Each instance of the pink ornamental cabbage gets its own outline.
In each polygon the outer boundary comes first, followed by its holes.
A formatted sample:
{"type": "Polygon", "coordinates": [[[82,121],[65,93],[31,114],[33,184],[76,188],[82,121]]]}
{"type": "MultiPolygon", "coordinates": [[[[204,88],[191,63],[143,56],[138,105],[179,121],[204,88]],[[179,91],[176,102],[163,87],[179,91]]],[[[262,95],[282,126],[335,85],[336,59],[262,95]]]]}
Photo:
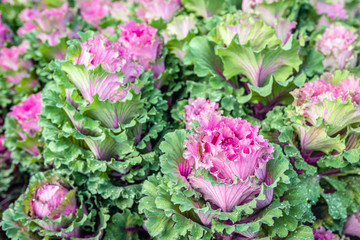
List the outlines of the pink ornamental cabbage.
{"type": "Polygon", "coordinates": [[[360,78],[354,76],[350,76],[343,80],[337,85],[342,89],[342,91],[347,93],[346,96],[351,96],[352,100],[352,101],[356,106],[360,107],[360,78]]]}
{"type": "Polygon", "coordinates": [[[343,88],[333,85],[329,83],[324,79],[320,79],[315,81],[305,83],[303,87],[296,89],[291,93],[294,97],[294,102],[293,104],[297,106],[301,106],[306,102],[316,103],[321,102],[325,99],[331,100],[332,101],[339,97],[343,96],[345,92],[343,88]]]}
{"type": "Polygon", "coordinates": [[[83,19],[87,22],[97,27],[98,27],[101,21],[101,19],[108,15],[110,13],[111,1],[112,0],[81,0],[76,2],[80,10],[80,14],[83,19]]]}
{"type": "Polygon", "coordinates": [[[29,60],[25,60],[21,58],[21,54],[22,56],[26,51],[29,45],[29,43],[25,41],[24,41],[18,46],[13,46],[9,48],[2,48],[0,51],[0,68],[4,70],[5,71],[9,71],[9,74],[6,75],[7,82],[14,84],[19,84],[22,79],[28,76],[29,76],[29,69],[32,65],[32,62],[29,60]]]}
{"type": "Polygon", "coordinates": [[[36,37],[44,43],[47,41],[50,46],[56,46],[60,42],[60,38],[65,37],[75,37],[75,33],[67,28],[67,22],[73,18],[73,13],[66,2],[61,7],[57,8],[47,8],[39,10],[35,9],[24,9],[20,15],[20,19],[24,22],[24,25],[18,30],[18,34],[21,36],[26,33],[36,29],[37,33],[36,37]]]}
{"type": "Polygon", "coordinates": [[[187,129],[191,128],[193,123],[196,121],[200,121],[208,119],[211,117],[216,116],[220,116],[220,113],[216,111],[218,109],[219,105],[218,103],[207,100],[204,98],[200,97],[195,100],[193,99],[189,99],[189,105],[184,106],[185,110],[184,118],[185,120],[187,129]]]}
{"type": "Polygon", "coordinates": [[[326,230],[322,225],[321,227],[315,230],[313,230],[314,238],[314,240],[338,240],[338,238],[331,232],[333,231],[327,230],[326,232],[326,230]]]}
{"type": "MultiPolygon", "coordinates": [[[[27,198],[24,203],[25,207],[25,211],[28,216],[35,221],[37,225],[49,231],[60,232],[71,225],[71,221],[76,217],[77,211],[77,201],[75,193],[75,190],[64,184],[60,183],[56,177],[51,177],[41,181],[43,183],[31,183],[29,186],[29,193],[26,194],[27,198]],[[59,219],[62,215],[66,216],[69,218],[58,221],[52,221],[59,219]]],[[[61,235],[63,237],[80,237],[80,227],[76,226],[71,232],[67,231],[63,231],[61,235]]]]}
{"type": "Polygon", "coordinates": [[[360,211],[352,215],[348,216],[347,221],[344,226],[344,234],[350,236],[355,236],[360,238],[360,211]]]}
{"type": "Polygon", "coordinates": [[[52,213],[53,210],[58,208],[65,198],[65,195],[70,192],[59,183],[55,182],[50,184],[43,184],[36,190],[35,197],[32,201],[32,206],[34,215],[41,219],[46,216],[54,220],[60,217],[61,214],[68,216],[76,213],[76,199],[72,199],[69,205],[61,211],[54,213],[52,213]]]}
{"type": "Polygon", "coordinates": [[[157,31],[158,30],[144,23],[139,24],[134,22],[135,21],[131,21],[123,25],[118,25],[122,30],[119,40],[118,40],[128,51],[132,60],[136,60],[143,66],[145,70],[150,70],[150,65],[154,63],[159,56],[161,52],[161,39],[156,36],[157,31]]]}
{"type": "Polygon", "coordinates": [[[9,41],[11,41],[11,31],[9,27],[5,24],[2,21],[1,16],[1,12],[0,15],[0,47],[1,49],[4,45],[4,42],[9,41]]]}
{"type": "Polygon", "coordinates": [[[171,20],[177,10],[179,10],[181,6],[181,0],[137,0],[137,2],[141,5],[137,8],[136,12],[139,17],[149,22],[152,20],[157,20],[161,18],[168,22],[171,20]]]}
{"type": "Polygon", "coordinates": [[[343,6],[346,4],[342,3],[328,4],[320,2],[317,2],[316,6],[316,10],[318,14],[325,14],[330,18],[333,20],[334,20],[338,17],[341,19],[347,19],[347,13],[343,6]]]}
{"type": "MultiPolygon", "coordinates": [[[[204,119],[200,122],[200,126],[195,133],[188,136],[188,138],[184,143],[185,150],[183,163],[179,167],[179,172],[181,176],[185,178],[192,187],[202,194],[204,198],[212,204],[214,208],[219,208],[225,212],[231,212],[234,207],[245,203],[251,200],[255,195],[259,194],[261,189],[260,185],[264,182],[271,183],[267,176],[266,163],[273,158],[272,154],[274,149],[263,136],[257,134],[260,127],[252,127],[250,123],[239,118],[233,119],[231,118],[215,116],[209,119],[204,119]],[[209,180],[207,180],[199,174],[205,171],[209,172],[210,174],[219,185],[215,185],[209,180]],[[257,180],[250,177],[256,176],[257,180]]],[[[265,206],[272,201],[272,190],[263,202],[258,202],[259,207],[265,206]]]]}
{"type": "Polygon", "coordinates": [[[19,17],[22,22],[24,22],[23,26],[20,27],[17,32],[19,36],[22,36],[27,33],[31,31],[37,27],[33,21],[33,19],[34,19],[40,16],[40,12],[36,9],[25,8],[20,14],[19,17]]]}
{"type": "Polygon", "coordinates": [[[321,102],[325,99],[332,101],[335,101],[336,98],[341,98],[344,102],[347,98],[351,97],[353,102],[356,106],[360,106],[360,79],[352,75],[348,76],[346,79],[342,80],[336,85],[329,83],[332,76],[325,72],[325,78],[320,79],[312,82],[305,83],[303,87],[296,89],[292,92],[294,99],[294,105],[298,106],[302,106],[305,102],[316,103],[321,102]]]}
{"type": "Polygon", "coordinates": [[[326,29],[325,33],[320,37],[316,44],[315,48],[322,53],[326,57],[323,61],[324,67],[332,70],[338,68],[343,69],[346,67],[352,67],[356,65],[357,55],[354,51],[354,46],[358,37],[351,29],[347,29],[343,26],[333,25],[326,29]]]}
{"type": "Polygon", "coordinates": [[[37,94],[30,95],[28,98],[21,103],[12,107],[10,112],[9,115],[10,116],[14,117],[18,122],[21,128],[30,135],[34,135],[37,131],[41,130],[41,128],[38,124],[38,122],[40,118],[39,114],[41,113],[42,107],[41,97],[41,93],[37,93],[37,94]]]}
{"type": "Polygon", "coordinates": [[[300,147],[302,156],[307,163],[313,163],[319,161],[320,157],[326,154],[339,154],[346,150],[355,149],[358,143],[356,134],[345,135],[346,130],[350,126],[357,126],[359,121],[360,111],[358,108],[359,94],[359,84],[360,80],[351,75],[345,79],[333,79],[336,77],[325,73],[324,78],[316,81],[305,83],[304,87],[302,87],[291,92],[294,98],[294,105],[297,107],[288,111],[289,117],[294,121],[293,126],[300,140],[300,147]],[[338,83],[334,85],[329,82],[338,83]],[[293,119],[292,116],[298,116],[293,119]],[[321,124],[318,123],[321,118],[321,124]],[[341,133],[342,138],[339,137],[341,133]]]}
{"type": "Polygon", "coordinates": [[[81,48],[81,52],[79,57],[74,59],[74,64],[84,64],[86,68],[90,70],[95,68],[101,64],[103,68],[110,72],[115,72],[119,68],[123,67],[126,64],[128,52],[118,43],[111,42],[108,38],[101,35],[98,35],[85,42],[80,43],[81,48]]]}
{"type": "Polygon", "coordinates": [[[82,64],[89,70],[93,70],[100,65],[109,72],[115,74],[106,74],[99,78],[89,79],[75,78],[74,76],[73,82],[78,88],[82,95],[89,103],[93,103],[93,95],[98,94],[100,99],[104,100],[108,99],[114,102],[119,101],[125,98],[130,88],[135,88],[137,92],[141,90],[135,86],[131,86],[123,90],[122,86],[128,82],[132,82],[142,73],[140,65],[128,59],[128,53],[118,42],[112,42],[104,36],[99,35],[91,38],[86,42],[80,43],[81,47],[81,52],[79,56],[74,58],[73,61],[75,65],[82,64]],[[114,72],[119,69],[124,73],[125,77],[120,77],[118,73],[114,72]],[[122,87],[121,91],[118,90],[122,87]]]}

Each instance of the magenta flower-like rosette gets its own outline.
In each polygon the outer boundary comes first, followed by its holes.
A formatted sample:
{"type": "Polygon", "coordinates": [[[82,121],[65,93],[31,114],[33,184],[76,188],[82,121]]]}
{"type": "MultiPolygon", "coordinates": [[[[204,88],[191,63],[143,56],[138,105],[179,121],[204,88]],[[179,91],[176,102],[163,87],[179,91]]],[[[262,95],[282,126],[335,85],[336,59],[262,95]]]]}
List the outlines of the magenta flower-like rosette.
{"type": "Polygon", "coordinates": [[[178,130],[165,136],[165,140],[160,147],[164,154],[161,158],[161,170],[164,175],[151,177],[144,184],[143,191],[147,196],[140,201],[140,208],[147,217],[146,226],[153,237],[163,238],[170,235],[172,239],[182,239],[187,233],[196,239],[208,239],[215,235],[223,239],[233,239],[237,237],[255,237],[261,230],[264,215],[271,218],[271,213],[264,211],[275,198],[274,189],[288,167],[288,161],[278,154],[274,147],[258,133],[259,128],[242,119],[217,116],[213,116],[208,119],[204,118],[200,121],[200,126],[192,131],[178,130]],[[155,228],[153,224],[158,224],[159,228],[155,228]]]}
{"type": "Polygon", "coordinates": [[[21,165],[22,171],[37,170],[42,167],[43,160],[41,154],[43,144],[42,133],[42,129],[39,125],[40,116],[42,109],[41,93],[31,95],[18,104],[11,107],[10,111],[5,120],[5,135],[6,139],[4,141],[5,146],[11,151],[11,156],[14,163],[21,165]]]}
{"type": "Polygon", "coordinates": [[[48,172],[39,173],[32,177],[29,185],[25,193],[5,212],[2,225],[3,230],[7,232],[8,237],[31,236],[35,239],[41,237],[83,238],[98,239],[102,234],[102,229],[106,226],[103,219],[108,219],[108,216],[104,215],[105,209],[88,209],[85,203],[84,193],[78,193],[77,190],[64,179],[56,175],[53,171],[48,172]],[[91,225],[95,226],[92,233],[85,227],[91,225]]]}

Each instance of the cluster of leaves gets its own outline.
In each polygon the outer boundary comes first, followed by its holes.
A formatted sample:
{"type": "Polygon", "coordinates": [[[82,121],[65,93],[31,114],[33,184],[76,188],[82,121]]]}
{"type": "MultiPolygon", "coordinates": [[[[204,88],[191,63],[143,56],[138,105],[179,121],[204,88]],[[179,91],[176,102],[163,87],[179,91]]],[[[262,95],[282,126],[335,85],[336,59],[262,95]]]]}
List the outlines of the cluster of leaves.
{"type": "MultiPolygon", "coordinates": [[[[342,55],[338,58],[320,51],[317,44],[330,26],[340,26],[360,36],[360,3],[356,0],[342,0],[335,2],[323,0],[150,0],[118,1],[106,0],[52,1],[7,0],[0,3],[0,217],[0,239],[8,239],[152,239],[314,239],[314,233],[321,227],[331,231],[334,237],[358,239],[344,230],[351,215],[358,213],[360,204],[360,110],[356,94],[360,87],[349,89],[350,98],[325,99],[316,103],[308,99],[305,105],[297,105],[294,92],[308,83],[323,79],[336,86],[350,76],[358,79],[360,67],[357,55],[360,51],[360,37],[348,47],[349,59],[342,55]],[[219,105],[218,113],[224,117],[241,118],[260,128],[260,133],[275,150],[266,165],[266,181],[259,184],[260,191],[230,211],[224,211],[206,198],[184,178],[179,175],[179,167],[184,159],[185,143],[200,123],[196,121],[190,130],[184,116],[190,99],[205,98],[219,105]],[[126,92],[125,97],[118,100],[102,98],[100,91],[111,91],[112,83],[102,83],[116,75],[119,80],[127,77],[121,68],[111,73],[103,63],[91,68],[91,60],[82,64],[76,64],[82,53],[83,43],[96,36],[104,36],[113,43],[118,43],[125,25],[131,21],[153,28],[161,43],[149,68],[142,66],[141,74],[121,85],[116,92],[126,92]],[[54,212],[44,217],[34,215],[32,203],[39,188],[52,182],[61,183],[69,191],[54,209],[61,212],[76,201],[76,214],[54,216],[54,212]],[[41,94],[42,109],[37,132],[26,131],[11,111],[35,93],[41,94]],[[339,58],[346,63],[341,71],[331,68],[339,58]],[[267,201],[271,194],[270,201],[259,208],[258,203],[267,201]],[[314,115],[306,115],[309,107],[314,115]],[[331,10],[334,5],[342,9],[331,10]],[[22,46],[21,50],[10,50],[22,46]],[[83,89],[89,91],[85,97],[83,89]]],[[[214,186],[220,185],[210,174],[201,172],[202,176],[214,186]]],[[[251,176],[246,179],[234,178],[245,183],[258,181],[258,176],[251,176]]],[[[130,59],[135,63],[142,63],[139,59],[130,59]]],[[[137,41],[144,45],[145,38],[137,41]]]]}

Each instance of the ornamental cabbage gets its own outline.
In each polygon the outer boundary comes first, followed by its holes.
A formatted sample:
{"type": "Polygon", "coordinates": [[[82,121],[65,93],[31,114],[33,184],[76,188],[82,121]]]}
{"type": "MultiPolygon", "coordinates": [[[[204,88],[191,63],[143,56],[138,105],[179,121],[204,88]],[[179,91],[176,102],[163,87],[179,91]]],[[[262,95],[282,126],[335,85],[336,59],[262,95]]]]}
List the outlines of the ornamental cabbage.
{"type": "Polygon", "coordinates": [[[323,154],[340,153],[345,150],[354,149],[357,144],[357,133],[355,133],[356,125],[360,120],[360,111],[357,106],[356,102],[356,98],[352,99],[352,95],[356,96],[358,85],[350,84],[360,82],[353,76],[348,76],[347,78],[332,76],[328,74],[323,78],[313,82],[308,82],[301,88],[297,89],[292,92],[294,99],[295,111],[290,111],[289,116],[294,119],[294,128],[300,139],[301,153],[305,160],[309,163],[317,162],[323,154]],[[336,85],[330,84],[330,82],[338,84],[336,85]],[[344,135],[344,131],[349,133],[344,135]]]}
{"type": "Polygon", "coordinates": [[[41,161],[41,157],[40,153],[42,144],[41,141],[41,128],[38,124],[40,117],[39,115],[42,109],[41,93],[37,93],[29,96],[29,97],[19,104],[12,107],[6,119],[5,126],[6,145],[12,153],[12,157],[15,162],[20,163],[26,168],[34,167],[36,169],[38,166],[34,163],[41,161]]]}
{"type": "Polygon", "coordinates": [[[156,36],[157,29],[149,26],[145,23],[138,24],[133,21],[129,21],[124,25],[119,25],[122,31],[118,40],[122,45],[122,46],[128,50],[130,58],[133,60],[137,60],[143,67],[146,71],[147,70],[151,69],[151,65],[155,63],[156,59],[160,57],[161,51],[161,39],[156,36]]]}
{"type": "MultiPolygon", "coordinates": [[[[8,83],[15,84],[20,84],[21,80],[30,76],[30,68],[33,64],[31,60],[26,60],[21,57],[26,51],[29,46],[29,42],[24,41],[18,46],[13,46],[9,48],[2,48],[0,51],[0,67],[6,74],[5,78],[8,83]]],[[[33,88],[36,83],[34,80],[31,84],[33,88]]]]}
{"type": "Polygon", "coordinates": [[[81,0],[76,2],[77,5],[80,10],[80,14],[83,19],[87,22],[91,24],[96,27],[98,27],[100,23],[102,18],[103,18],[109,14],[111,10],[111,0],[81,0]]]}
{"type": "Polygon", "coordinates": [[[290,156],[296,168],[306,170],[306,174],[315,174],[316,169],[315,165],[324,171],[328,168],[334,168],[338,169],[355,164],[360,160],[356,157],[359,144],[359,139],[358,128],[360,121],[360,110],[357,103],[358,87],[359,79],[355,76],[351,75],[347,72],[336,71],[334,74],[325,74],[318,80],[306,83],[303,87],[297,89],[291,92],[294,99],[293,104],[287,107],[278,107],[268,114],[266,119],[262,122],[262,132],[267,138],[281,145],[288,156],[290,156]]]}
{"type": "Polygon", "coordinates": [[[167,22],[169,22],[172,18],[177,10],[179,10],[181,6],[181,1],[179,0],[136,0],[136,1],[139,5],[140,6],[136,9],[136,13],[138,17],[143,19],[147,22],[151,22],[151,20],[157,20],[161,19],[161,18],[167,22]]]}
{"type": "Polygon", "coordinates": [[[348,18],[347,13],[344,7],[345,7],[345,3],[342,1],[338,3],[330,4],[329,4],[319,1],[316,2],[316,7],[315,7],[318,14],[325,14],[334,21],[337,17],[341,19],[346,19],[348,18]]]}
{"type": "MultiPolygon", "coordinates": [[[[225,212],[231,212],[234,207],[252,200],[254,196],[260,193],[262,183],[266,181],[268,185],[272,185],[272,180],[267,177],[266,163],[273,158],[272,154],[274,150],[262,136],[258,134],[258,127],[252,127],[249,122],[239,119],[213,117],[207,120],[203,120],[196,133],[187,136],[188,139],[184,143],[185,150],[183,163],[179,166],[179,174],[186,179],[193,188],[202,194],[203,198],[213,204],[214,208],[219,208],[225,212]],[[214,185],[211,180],[206,180],[201,172],[208,172],[219,185],[214,185]],[[257,181],[253,180],[245,182],[251,176],[256,176],[257,181]]],[[[262,207],[271,202],[273,193],[269,193],[265,202],[259,203],[262,207]]]]}
{"type": "Polygon", "coordinates": [[[33,136],[37,131],[41,130],[41,128],[38,124],[38,122],[40,118],[39,113],[40,115],[42,107],[41,100],[41,93],[37,93],[37,94],[30,95],[28,98],[21,103],[12,107],[11,111],[8,115],[15,118],[18,122],[23,131],[27,132],[30,136],[33,136]]]}
{"type": "Polygon", "coordinates": [[[44,237],[81,238],[99,239],[105,226],[104,219],[110,218],[104,214],[104,209],[95,209],[95,205],[91,201],[86,193],[78,192],[67,180],[51,172],[39,173],[30,179],[30,183],[24,194],[20,196],[17,200],[3,215],[2,227],[10,238],[17,236],[27,236],[31,239],[37,239],[41,236],[44,237]],[[89,200],[85,201],[86,197],[89,200]]]}
{"type": "Polygon", "coordinates": [[[141,65],[133,61],[128,49],[102,35],[94,36],[92,32],[79,34],[83,37],[82,42],[72,41],[65,61],[57,60],[50,66],[54,72],[54,82],[50,82],[43,92],[44,109],[40,123],[44,128],[45,141],[49,146],[44,152],[45,162],[59,168],[63,168],[87,174],[89,191],[94,194],[100,194],[103,198],[115,200],[113,204],[122,209],[132,206],[141,187],[141,182],[152,169],[156,169],[157,165],[153,164],[155,153],[152,148],[157,144],[158,132],[164,129],[163,115],[161,113],[166,106],[166,102],[162,101],[160,92],[154,89],[154,83],[148,80],[150,73],[144,73],[141,65]],[[153,105],[157,105],[156,110],[153,105]]]}
{"type": "Polygon", "coordinates": [[[355,66],[357,61],[357,54],[354,49],[358,36],[352,29],[348,29],[341,25],[332,25],[326,29],[323,35],[319,36],[315,46],[315,49],[321,52],[325,57],[324,61],[323,59],[324,68],[332,71],[338,68],[342,69],[355,66]]]}
{"type": "Polygon", "coordinates": [[[20,19],[24,22],[24,25],[18,30],[18,34],[21,36],[33,30],[36,30],[36,37],[43,43],[47,42],[51,46],[55,46],[59,44],[61,38],[70,37],[75,36],[75,33],[67,27],[67,22],[73,18],[73,12],[69,8],[68,3],[64,3],[61,7],[57,8],[49,8],[45,6],[43,9],[35,9],[37,8],[30,9],[26,8],[20,15],[20,19]]]}
{"type": "Polygon", "coordinates": [[[274,199],[274,188],[280,180],[278,176],[283,175],[288,163],[274,151],[274,146],[270,146],[268,141],[258,134],[259,127],[254,127],[248,122],[239,118],[233,118],[218,116],[213,116],[209,118],[200,120],[200,126],[194,129],[192,133],[180,130],[167,134],[164,141],[160,147],[164,154],[160,159],[163,176],[159,175],[151,177],[144,184],[143,191],[146,196],[140,201],[140,211],[144,212],[148,219],[145,225],[152,236],[161,239],[185,239],[185,236],[191,235],[195,239],[209,239],[216,236],[220,239],[232,239],[244,237],[252,238],[257,235],[262,224],[262,209],[266,208],[274,199]],[[253,223],[253,227],[249,227],[253,223]]]}

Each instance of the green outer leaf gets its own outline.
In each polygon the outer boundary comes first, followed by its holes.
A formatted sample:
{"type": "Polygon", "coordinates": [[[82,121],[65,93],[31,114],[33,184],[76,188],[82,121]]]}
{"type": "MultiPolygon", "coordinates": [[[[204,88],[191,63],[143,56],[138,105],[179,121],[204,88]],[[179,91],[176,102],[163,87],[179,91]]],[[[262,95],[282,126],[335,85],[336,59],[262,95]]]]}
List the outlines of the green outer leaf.
{"type": "Polygon", "coordinates": [[[326,99],[325,100],[310,107],[308,111],[310,112],[311,116],[306,119],[313,125],[317,125],[317,121],[320,117],[325,124],[326,124],[327,128],[327,133],[329,136],[333,136],[338,133],[345,128],[354,124],[358,124],[360,121],[360,109],[356,108],[354,104],[351,102],[351,98],[346,99],[344,103],[342,99],[338,98],[337,97],[336,101],[330,101],[326,99]]]}
{"type": "Polygon", "coordinates": [[[129,91],[127,98],[121,101],[113,103],[109,100],[101,101],[97,95],[93,96],[94,101],[89,105],[83,108],[79,108],[83,115],[93,119],[98,120],[107,128],[118,128],[119,124],[128,124],[139,115],[144,107],[140,100],[140,95],[136,95],[132,97],[132,95],[129,91]]]}
{"type": "Polygon", "coordinates": [[[161,168],[161,172],[166,175],[168,175],[170,179],[176,181],[180,176],[177,169],[177,165],[180,161],[184,161],[183,157],[184,149],[183,144],[186,138],[187,134],[185,130],[176,130],[175,132],[166,134],[163,141],[160,145],[160,150],[165,154],[160,157],[161,168]]]}
{"type": "Polygon", "coordinates": [[[183,4],[185,8],[191,11],[193,11],[198,15],[207,18],[220,12],[222,9],[225,1],[223,0],[211,1],[213,0],[182,0],[182,4],[183,4]]]}
{"type": "Polygon", "coordinates": [[[162,240],[171,239],[175,240],[198,239],[210,240],[212,236],[209,229],[179,213],[178,207],[171,201],[171,195],[168,191],[175,186],[171,182],[165,183],[159,173],[158,175],[149,177],[148,181],[144,181],[143,192],[146,196],[140,200],[139,209],[139,213],[145,213],[147,220],[145,225],[150,235],[162,240]]]}
{"type": "Polygon", "coordinates": [[[134,213],[130,212],[130,210],[126,209],[125,209],[123,213],[116,213],[111,217],[111,221],[108,225],[106,230],[106,234],[104,238],[104,240],[110,240],[117,239],[121,236],[123,240],[138,240],[140,239],[138,233],[138,231],[131,231],[133,230],[128,231],[128,229],[133,229],[131,228],[137,229],[141,228],[143,223],[143,219],[141,215],[134,213]]]}
{"type": "Polygon", "coordinates": [[[298,228],[285,239],[288,240],[313,240],[314,238],[313,231],[310,227],[306,226],[301,226],[298,228]]]}
{"type": "Polygon", "coordinates": [[[335,219],[346,219],[348,214],[347,213],[347,208],[351,206],[350,205],[352,201],[352,197],[350,193],[346,191],[338,191],[338,192],[327,194],[323,193],[322,196],[326,201],[329,207],[329,214],[335,219]]]}
{"type": "Polygon", "coordinates": [[[223,64],[219,56],[216,55],[214,49],[216,45],[212,42],[208,41],[205,36],[197,36],[192,39],[189,44],[186,53],[184,60],[185,64],[189,65],[194,63],[194,72],[200,77],[204,77],[208,75],[214,76],[217,79],[223,79],[225,78],[222,73],[223,71],[223,64]]]}
{"type": "Polygon", "coordinates": [[[293,125],[294,128],[300,139],[301,149],[304,151],[321,151],[327,154],[331,153],[334,150],[341,152],[345,149],[345,145],[339,137],[335,138],[328,137],[326,130],[326,128],[323,124],[317,127],[312,127],[297,125],[293,125]]]}
{"type": "Polygon", "coordinates": [[[245,45],[239,45],[233,40],[227,48],[218,48],[216,52],[222,58],[224,65],[224,76],[228,79],[240,74],[244,74],[253,86],[262,87],[269,81],[270,76],[274,77],[276,81],[283,82],[292,74],[294,70],[298,71],[301,61],[297,53],[297,45],[294,41],[291,50],[286,51],[280,47],[272,49],[268,48],[267,47],[259,51],[252,50],[251,46],[249,44],[245,45]]]}

